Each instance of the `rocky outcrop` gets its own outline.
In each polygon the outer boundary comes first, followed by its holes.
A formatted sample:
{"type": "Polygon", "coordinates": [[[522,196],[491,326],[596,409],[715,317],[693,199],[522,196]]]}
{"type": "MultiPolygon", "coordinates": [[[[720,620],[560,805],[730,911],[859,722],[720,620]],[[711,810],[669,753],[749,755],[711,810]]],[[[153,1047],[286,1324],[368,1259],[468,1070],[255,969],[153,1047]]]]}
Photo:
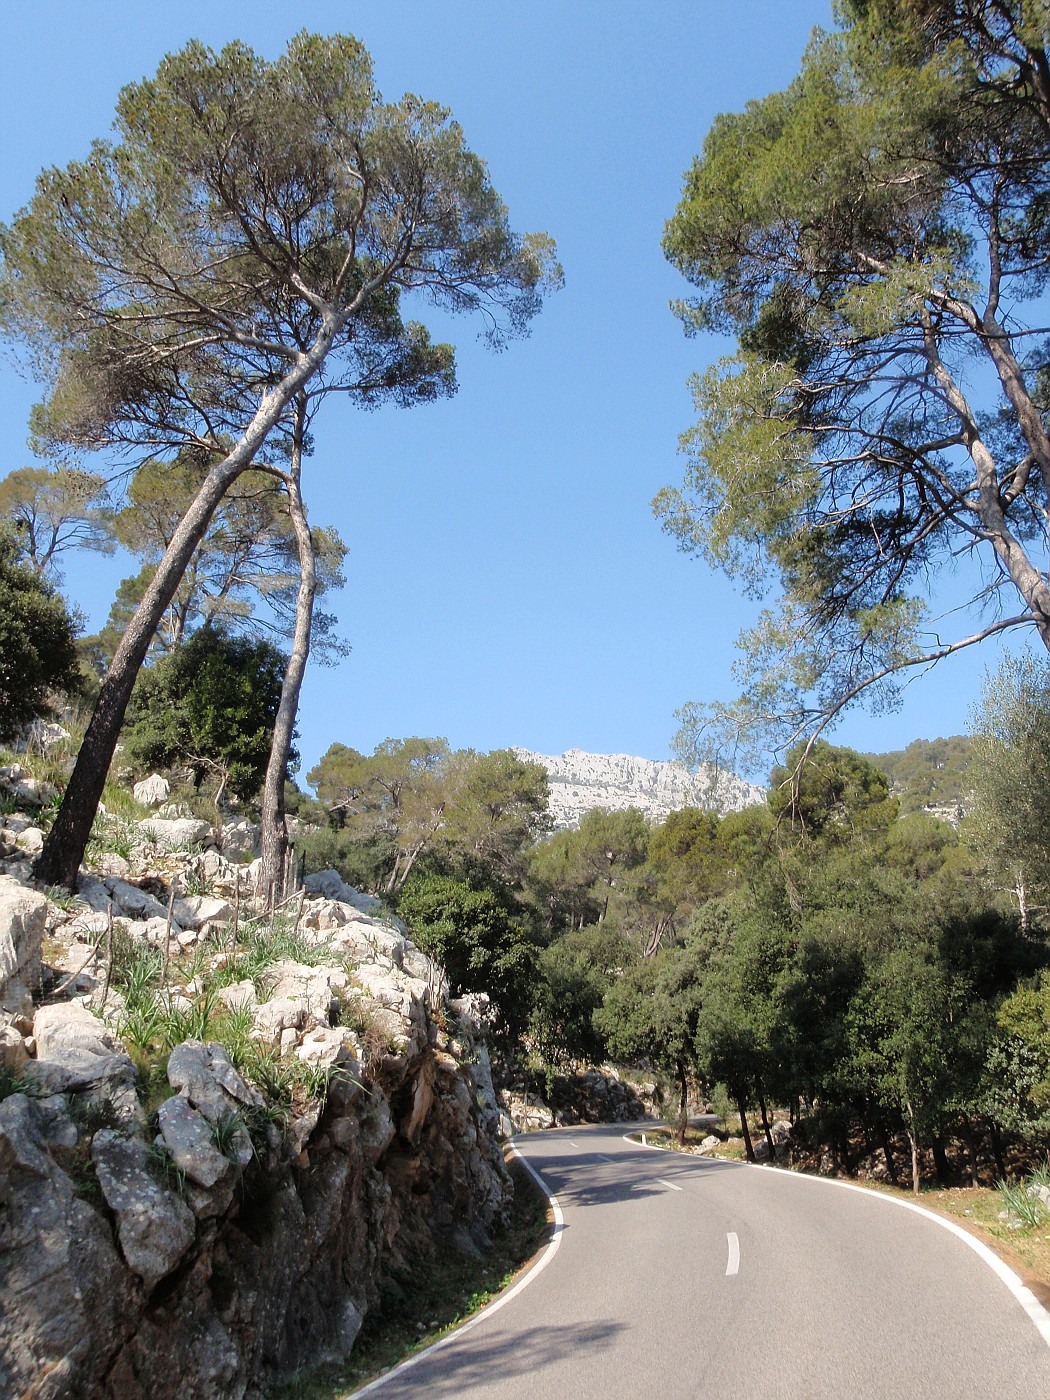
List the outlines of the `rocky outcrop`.
{"type": "Polygon", "coordinates": [[[597,755],[574,749],[553,757],[518,748],[512,750],[521,761],[537,763],[547,770],[550,790],[550,812],[555,830],[576,827],[584,813],[595,808],[619,811],[635,806],[651,821],[663,821],[672,811],[695,806],[722,815],[765,801],[765,791],[712,764],[702,764],[696,773],[675,762],[654,761],[626,755],[597,755]]]}
{"type": "MultiPolygon", "coordinates": [[[[168,913],[163,889],[112,878],[85,882],[78,908],[61,910],[27,889],[18,945],[30,950],[15,971],[38,955],[44,926],[65,946],[77,999],[45,1005],[8,1028],[22,1049],[22,1085],[0,1107],[0,1393],[58,1400],[241,1400],[301,1368],[345,1357],[385,1287],[442,1250],[477,1251],[507,1204],[509,1184],[498,1143],[500,1117],[479,1025],[482,1011],[469,1000],[449,1004],[438,973],[397,927],[383,922],[330,884],[294,913],[298,954],[222,987],[218,1004],[240,1008],[248,1033],[275,1075],[299,1064],[298,1087],[280,1110],[217,1040],[178,1043],[147,1087],[120,1040],[122,993],[108,988],[107,1022],[97,1015],[104,979],[93,949],[116,926],[128,938],[158,945],[168,913]]],[[[224,928],[213,894],[187,897],[174,922],[224,928]]],[[[199,975],[170,994],[172,1007],[193,1006],[199,975]]],[[[207,861],[221,875],[227,862],[209,851],[185,858],[187,870],[207,861]]],[[[203,967],[218,970],[229,953],[205,951],[203,967]]]]}
{"type": "Polygon", "coordinates": [[[136,801],[147,807],[160,807],[167,802],[170,794],[170,786],[166,778],[161,775],[155,773],[134,784],[133,795],[136,801]]]}
{"type": "Polygon", "coordinates": [[[48,901],[43,895],[7,875],[0,875],[0,1009],[16,1013],[25,1012],[31,1004],[31,991],[39,976],[41,946],[45,929],[48,901]]]}
{"type": "Polygon", "coordinates": [[[610,1065],[555,1076],[549,1086],[546,1099],[528,1091],[521,1084],[504,1086],[499,1093],[499,1100],[507,1121],[504,1132],[527,1131],[586,1123],[613,1122],[632,1122],[662,1116],[663,1107],[657,1100],[658,1089],[655,1081],[628,1082],[610,1065]]]}

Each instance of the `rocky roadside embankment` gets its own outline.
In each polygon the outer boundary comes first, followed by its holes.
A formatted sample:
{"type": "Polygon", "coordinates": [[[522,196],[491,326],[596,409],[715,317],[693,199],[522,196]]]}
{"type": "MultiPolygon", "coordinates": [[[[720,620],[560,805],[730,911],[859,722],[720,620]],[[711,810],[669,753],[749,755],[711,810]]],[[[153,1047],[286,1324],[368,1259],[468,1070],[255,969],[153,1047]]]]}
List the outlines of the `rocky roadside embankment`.
{"type": "MultiPolygon", "coordinates": [[[[396,926],[331,872],[315,877],[281,919],[251,922],[241,904],[250,868],[215,849],[191,850],[179,818],[147,821],[82,879],[76,898],[55,900],[28,883],[28,860],[39,837],[31,814],[7,812],[0,830],[0,1269],[0,1394],[74,1400],[230,1400],[261,1395],[270,1381],[348,1354],[366,1315],[387,1292],[444,1249],[477,1252],[506,1207],[510,1188],[498,1142],[500,1122],[476,1000],[449,1001],[437,969],[396,926]]],[[[8,771],[0,780],[11,794],[26,775],[8,771]]]]}

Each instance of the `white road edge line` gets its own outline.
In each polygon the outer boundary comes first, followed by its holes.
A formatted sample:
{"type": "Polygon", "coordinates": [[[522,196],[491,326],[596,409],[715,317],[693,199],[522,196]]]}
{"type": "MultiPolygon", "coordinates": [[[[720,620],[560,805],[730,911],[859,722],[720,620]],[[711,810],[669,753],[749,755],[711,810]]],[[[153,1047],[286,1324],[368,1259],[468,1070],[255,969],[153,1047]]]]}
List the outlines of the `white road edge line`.
{"type": "Polygon", "coordinates": [[[726,1270],[726,1277],[738,1275],[740,1261],[739,1240],[736,1232],[728,1232],[727,1236],[728,1246],[728,1258],[726,1270]]]}
{"type": "MultiPolygon", "coordinates": [[[[1046,1345],[1050,1348],[1050,1313],[1016,1273],[986,1245],[960,1225],[918,1204],[850,1182],[791,1171],[764,1164],[727,1163],[731,1165],[776,1173],[782,1177],[859,1192],[891,1205],[915,1212],[951,1232],[980,1257],[1008,1288],[1039,1332],[1046,1345]]],[[[624,1133],[623,1140],[652,1151],[666,1152],[671,1150],[647,1143],[640,1143],[628,1133],[624,1133]]]]}
{"type": "Polygon", "coordinates": [[[564,1218],[560,1203],[539,1173],[511,1141],[508,1145],[512,1153],[522,1164],[550,1202],[554,1218],[552,1237],[539,1259],[518,1281],[486,1307],[453,1331],[378,1377],[361,1389],[346,1393],[339,1400],[348,1400],[352,1394],[354,1400],[376,1391],[395,1377],[399,1378],[407,1371],[411,1369],[495,1314],[534,1281],[553,1259],[559,1248],[564,1227],[564,1218]]]}
{"type": "Polygon", "coordinates": [[[657,1182],[671,1190],[676,1191],[682,1191],[682,1187],[662,1178],[656,1178],[657,1182]]]}

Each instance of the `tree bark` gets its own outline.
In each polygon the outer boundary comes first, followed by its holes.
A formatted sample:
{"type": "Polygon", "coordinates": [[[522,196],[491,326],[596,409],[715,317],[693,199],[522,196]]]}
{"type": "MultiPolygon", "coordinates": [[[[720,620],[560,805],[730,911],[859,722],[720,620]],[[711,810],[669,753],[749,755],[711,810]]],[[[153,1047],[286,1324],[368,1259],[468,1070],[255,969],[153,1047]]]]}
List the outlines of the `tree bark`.
{"type": "Polygon", "coordinates": [[[907,1132],[911,1152],[912,1188],[915,1195],[920,1195],[921,1180],[919,1146],[915,1128],[914,1114],[910,1103],[905,1103],[908,1121],[907,1132]]]}
{"type": "Polygon", "coordinates": [[[938,1185],[944,1186],[948,1184],[950,1169],[943,1139],[935,1138],[932,1144],[932,1150],[935,1168],[935,1174],[938,1185]]]}
{"type": "Polygon", "coordinates": [[[878,1121],[878,1131],[880,1142],[884,1156],[890,1181],[895,1186],[899,1186],[899,1179],[888,1134],[884,1120],[880,1117],[878,1121]]]}
{"type": "Polygon", "coordinates": [[[990,1139],[999,1179],[1005,1181],[1007,1177],[1003,1143],[1001,1134],[995,1122],[989,1122],[990,1139]]]}
{"type": "Polygon", "coordinates": [[[1020,867],[1016,872],[1015,891],[1019,912],[1020,925],[1022,933],[1027,934],[1030,927],[1029,910],[1023,871],[1020,867]]]}
{"type": "Polygon", "coordinates": [[[316,564],[312,538],[300,490],[302,453],[305,429],[306,397],[301,391],[296,400],[290,468],[286,483],[289,514],[295,532],[300,571],[292,649],[285,672],[264,783],[260,817],[261,833],[261,864],[255,893],[265,908],[272,908],[275,900],[286,895],[282,880],[288,841],[284,804],[284,791],[288,760],[301,689],[309,654],[314,601],[316,590],[316,564]]]}
{"type": "Polygon", "coordinates": [[[238,443],[222,462],[211,468],[177,529],[119,645],[102,686],[60,808],[33,870],[38,881],[75,890],[80,866],[134,684],[155,632],[225,492],[251,463],[287,407],[325,359],[347,316],[329,317],[309,351],[301,355],[284,379],[264,396],[257,411],[238,443]]]}
{"type": "Polygon", "coordinates": [[[762,1127],[767,1144],[771,1161],[775,1160],[775,1148],[771,1133],[764,1096],[759,1094],[759,1103],[762,1127]]]}
{"type": "Polygon", "coordinates": [[[746,1159],[753,1164],[756,1160],[746,1114],[743,1096],[737,1096],[737,1102],[738,1112],[740,1117],[742,1133],[745,1144],[746,1159]]]}
{"type": "Polygon", "coordinates": [[[685,1143],[688,1121],[687,1106],[688,1092],[686,1067],[684,1061],[678,1060],[676,1068],[679,1088],[679,1106],[678,1139],[680,1147],[684,1147],[685,1143]]]}

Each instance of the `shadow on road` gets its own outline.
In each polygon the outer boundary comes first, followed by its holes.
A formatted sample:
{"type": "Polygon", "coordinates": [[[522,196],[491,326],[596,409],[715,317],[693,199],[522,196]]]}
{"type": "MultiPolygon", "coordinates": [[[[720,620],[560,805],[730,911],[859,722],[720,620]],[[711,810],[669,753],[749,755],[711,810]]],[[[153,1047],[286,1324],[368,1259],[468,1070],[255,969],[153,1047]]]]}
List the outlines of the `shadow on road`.
{"type": "Polygon", "coordinates": [[[666,1194],[668,1188],[659,1178],[691,1191],[703,1188],[704,1180],[712,1174],[739,1169],[740,1164],[714,1159],[700,1161],[681,1158],[672,1153],[641,1156],[636,1152],[626,1150],[604,1154],[608,1161],[599,1156],[565,1155],[534,1162],[563,1206],[596,1206],[666,1194]]]}
{"type": "Polygon", "coordinates": [[[537,1372],[588,1349],[600,1354],[624,1328],[625,1324],[611,1322],[579,1324],[550,1328],[534,1328],[515,1333],[513,1338],[502,1335],[488,1335],[473,1331],[459,1344],[455,1339],[400,1375],[392,1375],[379,1389],[384,1399],[402,1397],[470,1395],[476,1387],[480,1394],[497,1395],[504,1384],[517,1377],[537,1372]]]}

